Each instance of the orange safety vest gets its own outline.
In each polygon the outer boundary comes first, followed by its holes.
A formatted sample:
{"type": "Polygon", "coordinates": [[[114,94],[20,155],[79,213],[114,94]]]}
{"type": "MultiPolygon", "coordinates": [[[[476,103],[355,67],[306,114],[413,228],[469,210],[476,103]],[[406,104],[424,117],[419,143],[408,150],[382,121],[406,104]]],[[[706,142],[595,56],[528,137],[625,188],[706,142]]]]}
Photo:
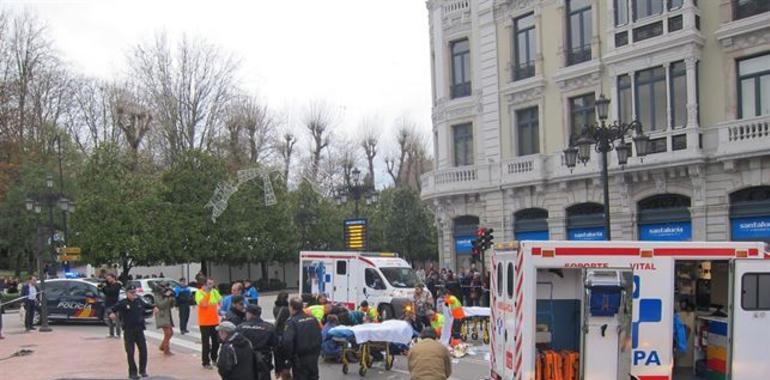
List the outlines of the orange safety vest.
{"type": "Polygon", "coordinates": [[[563,372],[561,356],[556,351],[548,350],[543,353],[544,359],[543,368],[544,366],[544,374],[543,380],[563,380],[563,372]]]}
{"type": "Polygon", "coordinates": [[[219,304],[221,300],[221,296],[217,289],[211,289],[208,293],[203,290],[199,290],[195,292],[195,299],[198,306],[198,318],[199,326],[217,326],[219,323],[219,316],[218,314],[219,304]]]}
{"type": "Polygon", "coordinates": [[[449,307],[452,314],[453,319],[457,320],[461,320],[465,318],[464,310],[460,301],[454,295],[447,294],[445,297],[445,304],[449,307]]]}
{"type": "Polygon", "coordinates": [[[565,350],[561,352],[563,369],[563,380],[579,380],[579,353],[572,351],[565,350]]]}

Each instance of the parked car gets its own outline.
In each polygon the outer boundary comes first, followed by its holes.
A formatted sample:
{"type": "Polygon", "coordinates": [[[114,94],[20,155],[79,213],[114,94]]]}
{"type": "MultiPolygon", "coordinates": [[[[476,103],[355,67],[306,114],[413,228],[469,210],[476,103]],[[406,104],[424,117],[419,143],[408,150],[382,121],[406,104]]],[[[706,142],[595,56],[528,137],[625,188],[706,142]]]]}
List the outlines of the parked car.
{"type": "MultiPolygon", "coordinates": [[[[105,318],[105,297],[95,283],[81,279],[52,279],[46,281],[47,307],[49,321],[86,321],[103,323],[105,318]]],[[[35,324],[40,324],[40,304],[34,319],[35,324]]],[[[152,310],[148,309],[145,313],[146,318],[152,315],[152,310]]],[[[20,317],[24,320],[25,309],[21,308],[20,317]]],[[[121,291],[120,298],[125,298],[125,292],[121,291]]]]}
{"type": "MultiPolygon", "coordinates": [[[[137,290],[137,294],[150,304],[155,304],[154,292],[157,292],[159,284],[164,284],[173,289],[180,285],[178,281],[168,278],[147,278],[145,279],[133,280],[129,281],[129,285],[135,286],[137,290]]],[[[194,294],[197,288],[187,286],[192,294],[194,294]]]]}

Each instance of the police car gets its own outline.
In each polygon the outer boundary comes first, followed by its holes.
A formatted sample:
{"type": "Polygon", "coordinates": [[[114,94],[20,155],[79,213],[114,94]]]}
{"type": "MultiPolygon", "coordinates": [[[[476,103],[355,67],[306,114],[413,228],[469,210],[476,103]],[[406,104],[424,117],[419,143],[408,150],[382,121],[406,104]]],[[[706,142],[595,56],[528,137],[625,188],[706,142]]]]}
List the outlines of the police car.
{"type": "MultiPolygon", "coordinates": [[[[105,321],[105,296],[95,283],[81,279],[52,279],[45,282],[46,287],[48,315],[49,321],[88,321],[101,323],[105,321]]],[[[35,324],[40,323],[40,305],[34,319],[35,324]]],[[[146,313],[147,318],[153,313],[150,308],[146,313]]],[[[120,299],[125,298],[125,292],[121,290],[120,299]]]]}

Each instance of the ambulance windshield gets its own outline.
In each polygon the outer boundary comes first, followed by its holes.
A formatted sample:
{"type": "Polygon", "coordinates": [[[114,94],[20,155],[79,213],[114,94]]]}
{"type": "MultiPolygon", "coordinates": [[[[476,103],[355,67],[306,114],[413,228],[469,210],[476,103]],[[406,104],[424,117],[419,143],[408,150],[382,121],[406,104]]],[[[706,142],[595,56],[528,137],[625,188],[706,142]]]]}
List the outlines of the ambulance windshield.
{"type": "Polygon", "coordinates": [[[418,279],[412,268],[406,267],[381,267],[380,269],[388,281],[393,287],[400,288],[412,288],[416,286],[418,279]]]}

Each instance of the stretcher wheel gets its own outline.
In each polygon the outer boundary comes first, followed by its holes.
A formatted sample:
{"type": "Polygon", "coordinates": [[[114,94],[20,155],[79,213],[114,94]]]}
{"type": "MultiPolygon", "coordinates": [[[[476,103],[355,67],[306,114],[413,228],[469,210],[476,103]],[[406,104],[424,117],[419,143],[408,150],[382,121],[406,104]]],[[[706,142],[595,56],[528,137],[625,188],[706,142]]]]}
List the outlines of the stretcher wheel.
{"type": "Polygon", "coordinates": [[[359,369],[359,375],[362,377],[366,375],[368,369],[364,366],[361,366],[359,369]]]}
{"type": "Polygon", "coordinates": [[[385,368],[386,370],[390,370],[393,367],[394,359],[393,355],[387,355],[385,358],[385,368]]]}
{"type": "Polygon", "coordinates": [[[349,372],[349,365],[347,363],[343,363],[342,368],[342,372],[347,375],[349,372]]]}

